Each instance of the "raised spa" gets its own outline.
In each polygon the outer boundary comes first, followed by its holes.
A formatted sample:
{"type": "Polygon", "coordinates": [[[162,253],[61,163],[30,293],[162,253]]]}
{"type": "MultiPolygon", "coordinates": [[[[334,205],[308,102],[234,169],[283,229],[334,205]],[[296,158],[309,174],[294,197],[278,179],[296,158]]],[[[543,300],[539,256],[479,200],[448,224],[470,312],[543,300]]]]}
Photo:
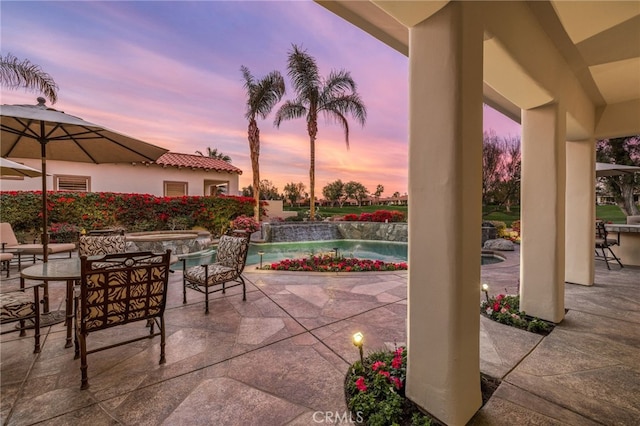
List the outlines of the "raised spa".
{"type": "Polygon", "coordinates": [[[125,235],[127,251],[143,251],[162,252],[170,248],[173,254],[180,255],[201,252],[211,248],[213,244],[209,231],[185,230],[178,231],[159,231],[130,233],[125,235]]]}

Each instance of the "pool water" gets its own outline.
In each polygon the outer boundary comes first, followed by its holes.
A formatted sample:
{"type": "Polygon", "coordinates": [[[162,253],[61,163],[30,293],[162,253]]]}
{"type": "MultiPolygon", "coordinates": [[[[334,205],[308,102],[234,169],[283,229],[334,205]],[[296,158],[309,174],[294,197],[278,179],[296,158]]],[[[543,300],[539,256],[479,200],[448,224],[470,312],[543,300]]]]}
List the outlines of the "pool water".
{"type": "MultiPolygon", "coordinates": [[[[263,243],[250,243],[246,265],[260,264],[261,258],[260,252],[262,252],[262,265],[268,264],[285,259],[304,258],[315,255],[329,254],[333,255],[337,252],[341,256],[384,261],[397,263],[407,261],[407,243],[369,240],[325,240],[321,241],[291,242],[263,243]]],[[[215,260],[215,248],[199,253],[186,256],[187,262],[187,267],[210,263],[215,260]]],[[[493,255],[483,253],[481,260],[482,265],[500,262],[504,260],[493,255]]]]}

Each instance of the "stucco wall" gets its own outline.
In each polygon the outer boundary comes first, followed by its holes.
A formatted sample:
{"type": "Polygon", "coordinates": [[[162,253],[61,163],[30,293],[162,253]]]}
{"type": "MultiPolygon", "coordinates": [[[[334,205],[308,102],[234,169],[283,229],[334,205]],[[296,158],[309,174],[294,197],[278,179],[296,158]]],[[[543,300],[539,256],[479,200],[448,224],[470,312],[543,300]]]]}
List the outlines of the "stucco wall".
{"type": "MultiPolygon", "coordinates": [[[[119,164],[103,164],[81,163],[51,160],[47,162],[47,187],[50,191],[53,187],[54,175],[91,176],[90,191],[97,192],[146,193],[158,196],[164,196],[164,181],[188,182],[188,195],[200,196],[205,195],[205,181],[212,181],[229,182],[229,195],[239,195],[239,174],[219,173],[200,169],[194,170],[184,168],[180,169],[173,167],[164,168],[157,165],[148,166],[140,164],[133,165],[129,163],[119,164]]],[[[26,178],[22,180],[0,179],[0,190],[41,190],[41,178],[26,178]]],[[[25,159],[11,158],[12,160],[40,170],[42,165],[39,159],[25,159]]]]}

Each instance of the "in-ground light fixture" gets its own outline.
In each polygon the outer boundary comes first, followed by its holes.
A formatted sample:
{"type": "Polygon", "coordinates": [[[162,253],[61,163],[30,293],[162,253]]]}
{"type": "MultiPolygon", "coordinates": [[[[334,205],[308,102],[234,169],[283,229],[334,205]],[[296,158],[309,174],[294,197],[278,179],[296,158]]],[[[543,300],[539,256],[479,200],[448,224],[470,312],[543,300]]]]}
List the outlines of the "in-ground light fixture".
{"type": "Polygon", "coordinates": [[[489,288],[488,284],[484,283],[482,285],[482,290],[485,294],[486,299],[489,304],[489,299],[488,292],[489,288]]]}
{"type": "Polygon", "coordinates": [[[352,340],[353,344],[359,349],[359,353],[361,362],[361,365],[364,365],[363,358],[363,343],[364,337],[362,333],[358,332],[353,335],[352,340]]]}
{"type": "Polygon", "coordinates": [[[260,269],[262,269],[263,265],[263,259],[264,251],[258,251],[258,253],[260,257],[260,269]]]}

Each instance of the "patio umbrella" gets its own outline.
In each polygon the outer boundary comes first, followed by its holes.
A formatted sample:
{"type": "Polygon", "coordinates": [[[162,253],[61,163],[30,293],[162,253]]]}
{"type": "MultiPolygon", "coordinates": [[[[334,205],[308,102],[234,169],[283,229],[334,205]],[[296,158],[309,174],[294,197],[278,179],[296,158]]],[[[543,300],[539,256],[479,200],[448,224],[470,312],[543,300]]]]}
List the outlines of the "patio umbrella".
{"type": "Polygon", "coordinates": [[[24,165],[19,163],[14,162],[5,158],[0,158],[0,175],[5,176],[37,177],[43,174],[38,170],[24,165]]]}
{"type": "Polygon", "coordinates": [[[634,166],[613,164],[609,163],[604,163],[596,162],[596,177],[603,177],[623,175],[636,173],[640,173],[640,167],[634,166]]]}
{"type": "Polygon", "coordinates": [[[47,261],[48,254],[46,178],[46,160],[56,160],[95,163],[151,162],[168,151],[165,149],[122,134],[46,106],[45,99],[40,97],[37,105],[0,105],[0,157],[41,158],[43,231],[42,242],[44,250],[44,261],[47,261]]]}

